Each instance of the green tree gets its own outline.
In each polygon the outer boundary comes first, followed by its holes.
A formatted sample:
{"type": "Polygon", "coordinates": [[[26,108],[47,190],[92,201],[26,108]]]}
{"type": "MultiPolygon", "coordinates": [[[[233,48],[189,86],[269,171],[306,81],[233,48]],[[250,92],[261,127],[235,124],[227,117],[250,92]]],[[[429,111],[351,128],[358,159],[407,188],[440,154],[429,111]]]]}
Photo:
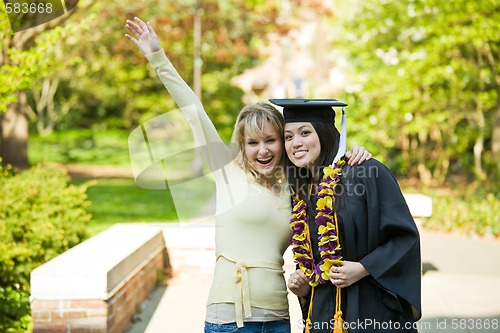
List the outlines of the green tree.
{"type": "MultiPolygon", "coordinates": [[[[4,162],[12,163],[19,166],[28,164],[24,153],[27,141],[27,130],[26,115],[30,116],[34,128],[44,134],[53,130],[78,127],[93,128],[98,131],[110,128],[121,128],[130,129],[155,116],[176,108],[172,98],[165,98],[166,93],[146,60],[125,37],[125,20],[138,16],[149,20],[157,29],[163,46],[183,78],[192,86],[194,78],[194,18],[197,0],[178,0],[174,1],[156,0],[144,3],[125,0],[105,2],[80,1],[65,26],[61,28],[57,43],[43,44],[41,35],[17,47],[24,54],[41,57],[48,63],[48,68],[42,72],[39,60],[19,62],[12,65],[19,73],[9,73],[13,81],[22,77],[24,85],[15,85],[3,95],[13,99],[20,94],[19,102],[10,104],[12,111],[23,123],[17,136],[5,129],[2,141],[3,149],[0,153],[4,157],[9,152],[16,152],[11,158],[4,158],[4,162]],[[91,21],[92,30],[79,29],[77,22],[91,21]],[[68,65],[68,59],[83,59],[68,65]],[[31,71],[29,75],[19,74],[20,70],[31,71]],[[57,71],[54,63],[64,63],[57,71]],[[46,48],[34,48],[41,42],[46,48]],[[15,162],[15,157],[22,157],[22,161],[15,162]]],[[[243,105],[241,99],[243,92],[232,83],[232,78],[255,65],[260,59],[259,49],[267,33],[272,30],[286,31],[292,25],[286,20],[278,20],[281,1],[247,0],[224,1],[220,0],[201,0],[200,5],[201,22],[202,98],[205,107],[224,140],[229,140],[236,115],[243,105]]],[[[7,35],[6,41],[20,37],[19,33],[7,35]]],[[[5,50],[14,49],[6,44],[5,50]]],[[[11,119],[5,114],[4,120],[11,119]]]]}
{"type": "Polygon", "coordinates": [[[0,7],[0,79],[3,83],[0,89],[0,155],[3,159],[3,164],[10,164],[20,169],[25,169],[29,164],[27,153],[28,133],[27,107],[28,103],[26,89],[31,86],[36,78],[43,77],[61,68],[65,63],[56,63],[53,58],[48,56],[53,48],[68,34],[76,30],[83,29],[81,24],[69,24],[63,27],[59,26],[68,19],[71,14],[66,14],[44,24],[25,30],[20,31],[14,34],[11,29],[3,1],[0,7]]]}
{"type": "Polygon", "coordinates": [[[337,43],[345,50],[345,58],[358,75],[349,92],[360,109],[353,114],[355,121],[354,130],[367,136],[374,144],[390,148],[385,152],[381,152],[389,162],[403,173],[418,175],[425,183],[434,180],[443,181],[450,172],[473,173],[477,179],[484,179],[488,173],[493,174],[500,172],[500,76],[500,3],[496,0],[481,1],[393,0],[351,2],[342,12],[337,43]]]}
{"type": "MultiPolygon", "coordinates": [[[[62,110],[63,105],[71,105],[72,112],[56,111],[57,114],[66,114],[59,128],[80,126],[93,127],[99,130],[114,127],[131,129],[141,122],[177,107],[171,98],[166,98],[166,93],[148,62],[125,37],[125,20],[136,16],[149,20],[156,29],[167,54],[183,78],[194,87],[194,19],[196,0],[152,1],[146,5],[129,0],[124,2],[95,3],[85,11],[81,10],[72,17],[76,20],[91,13],[97,13],[91,32],[79,35],[76,44],[66,48],[64,55],[74,54],[85,60],[58,73],[58,88],[54,96],[56,109],[62,110]]],[[[256,63],[259,55],[257,46],[262,38],[272,27],[273,18],[277,15],[276,1],[251,1],[245,0],[231,1],[202,0],[200,4],[201,23],[202,99],[205,107],[224,139],[228,140],[234,119],[242,106],[242,91],[231,82],[232,78],[256,63]]]]}

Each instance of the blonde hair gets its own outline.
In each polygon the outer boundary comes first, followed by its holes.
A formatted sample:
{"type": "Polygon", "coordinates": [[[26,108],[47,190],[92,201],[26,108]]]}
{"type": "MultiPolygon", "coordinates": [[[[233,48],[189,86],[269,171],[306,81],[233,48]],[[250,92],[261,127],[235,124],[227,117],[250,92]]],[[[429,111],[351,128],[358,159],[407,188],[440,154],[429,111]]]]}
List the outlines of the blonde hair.
{"type": "MultiPolygon", "coordinates": [[[[245,152],[245,131],[247,131],[261,134],[264,133],[264,126],[267,121],[277,132],[282,145],[283,145],[284,120],[282,114],[270,104],[263,102],[258,102],[258,103],[247,105],[241,110],[237,118],[232,138],[232,142],[237,144],[239,148],[239,152],[236,159],[242,169],[251,173],[255,178],[258,174],[256,170],[252,167],[247,158],[245,152]]],[[[282,172],[275,177],[280,181],[281,181],[285,178],[282,172]]],[[[284,146],[282,156],[280,156],[280,164],[283,165],[284,157],[284,146]]]]}

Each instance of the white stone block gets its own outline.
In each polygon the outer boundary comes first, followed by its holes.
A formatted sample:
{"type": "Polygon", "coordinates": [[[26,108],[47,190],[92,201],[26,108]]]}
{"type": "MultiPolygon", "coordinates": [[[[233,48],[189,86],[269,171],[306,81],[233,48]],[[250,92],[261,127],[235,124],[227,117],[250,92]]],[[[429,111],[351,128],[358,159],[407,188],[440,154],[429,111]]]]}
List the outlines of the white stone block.
{"type": "Polygon", "coordinates": [[[413,217],[428,217],[432,216],[432,198],[428,196],[421,194],[403,194],[404,196],[410,211],[413,217]]]}
{"type": "Polygon", "coordinates": [[[55,299],[59,300],[66,299],[100,299],[107,300],[128,277],[148,262],[151,257],[164,250],[165,245],[161,229],[148,225],[126,224],[116,224],[99,234],[83,242],[33,270],[31,274],[31,299],[41,299],[46,300],[55,299]]]}

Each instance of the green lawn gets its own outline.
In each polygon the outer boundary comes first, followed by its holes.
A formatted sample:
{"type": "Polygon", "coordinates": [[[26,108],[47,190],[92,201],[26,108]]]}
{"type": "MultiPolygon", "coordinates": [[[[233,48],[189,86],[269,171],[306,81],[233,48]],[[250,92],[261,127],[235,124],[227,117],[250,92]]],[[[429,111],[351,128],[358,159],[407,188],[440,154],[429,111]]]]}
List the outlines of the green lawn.
{"type": "Polygon", "coordinates": [[[130,163],[128,147],[128,138],[129,132],[124,130],[117,130],[97,131],[89,129],[80,129],[62,132],[56,132],[46,137],[41,137],[37,135],[31,135],[29,140],[28,153],[31,163],[36,164],[44,162],[55,162],[65,164],[104,165],[116,166],[122,168],[130,168],[130,163]]]}
{"type": "MultiPolygon", "coordinates": [[[[144,189],[137,186],[133,179],[125,178],[111,178],[109,179],[97,179],[96,184],[89,187],[87,191],[88,197],[92,204],[87,211],[93,215],[92,219],[88,225],[88,229],[91,236],[95,235],[116,223],[146,223],[150,222],[161,223],[177,223],[178,219],[175,207],[169,189],[158,190],[144,189]]],[[[188,195],[183,201],[189,204],[192,209],[188,211],[182,206],[183,212],[188,214],[187,217],[193,217],[200,213],[207,201],[212,198],[210,190],[207,187],[199,191],[189,189],[185,193],[188,195]]],[[[86,182],[87,180],[71,181],[76,185],[86,182]]]]}
{"type": "MultiPolygon", "coordinates": [[[[88,226],[90,234],[94,235],[117,223],[173,222],[177,222],[177,215],[169,190],[152,190],[139,188],[135,183],[133,179],[125,178],[113,178],[111,179],[98,179],[96,184],[88,188],[87,192],[89,199],[92,203],[88,210],[93,216],[91,221],[88,226]]],[[[78,180],[71,183],[78,184],[86,181],[78,180]]]]}
{"type": "MultiPolygon", "coordinates": [[[[89,199],[92,203],[88,210],[93,216],[89,226],[89,231],[91,235],[97,234],[117,222],[175,221],[177,217],[168,191],[149,191],[137,187],[132,179],[117,179],[98,179],[96,184],[88,188],[87,192],[89,199]]],[[[130,169],[130,162],[128,154],[128,131],[113,130],[101,132],[88,129],[81,129],[61,132],[56,132],[43,138],[37,135],[30,135],[28,151],[31,164],[54,162],[64,164],[97,165],[104,166],[114,166],[119,168],[130,169]]],[[[71,183],[78,184],[88,181],[88,180],[75,180],[71,183]]]]}
{"type": "MultiPolygon", "coordinates": [[[[133,178],[101,178],[96,180],[96,184],[89,187],[87,191],[88,197],[92,204],[88,210],[93,216],[88,228],[91,235],[95,235],[116,223],[178,222],[176,210],[169,190],[159,190],[143,189],[136,185],[133,178]]],[[[113,130],[101,132],[90,130],[74,130],[63,132],[55,133],[47,137],[40,137],[34,134],[30,138],[29,151],[30,163],[35,164],[45,162],[55,162],[63,164],[72,164],[100,166],[110,166],[130,170],[131,166],[128,147],[128,131],[113,130]]],[[[190,205],[189,216],[195,216],[202,208],[204,203],[211,197],[208,188],[195,188],[185,192],[186,197],[184,201],[190,205]]],[[[187,171],[178,176],[185,176],[190,170],[190,159],[189,154],[181,154],[172,159],[173,169],[187,171]]],[[[71,181],[76,185],[89,181],[89,179],[71,181]]]]}

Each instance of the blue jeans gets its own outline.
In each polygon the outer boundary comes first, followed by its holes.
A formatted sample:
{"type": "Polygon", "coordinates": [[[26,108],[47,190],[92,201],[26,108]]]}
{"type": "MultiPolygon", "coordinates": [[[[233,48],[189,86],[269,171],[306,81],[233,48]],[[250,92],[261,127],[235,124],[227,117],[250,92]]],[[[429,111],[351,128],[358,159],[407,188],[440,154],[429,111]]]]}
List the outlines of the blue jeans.
{"type": "Polygon", "coordinates": [[[244,333],[291,333],[290,320],[278,320],[280,321],[258,322],[244,322],[244,327],[238,328],[236,323],[222,324],[214,324],[205,322],[205,327],[204,332],[207,333],[239,332],[244,333]]]}

